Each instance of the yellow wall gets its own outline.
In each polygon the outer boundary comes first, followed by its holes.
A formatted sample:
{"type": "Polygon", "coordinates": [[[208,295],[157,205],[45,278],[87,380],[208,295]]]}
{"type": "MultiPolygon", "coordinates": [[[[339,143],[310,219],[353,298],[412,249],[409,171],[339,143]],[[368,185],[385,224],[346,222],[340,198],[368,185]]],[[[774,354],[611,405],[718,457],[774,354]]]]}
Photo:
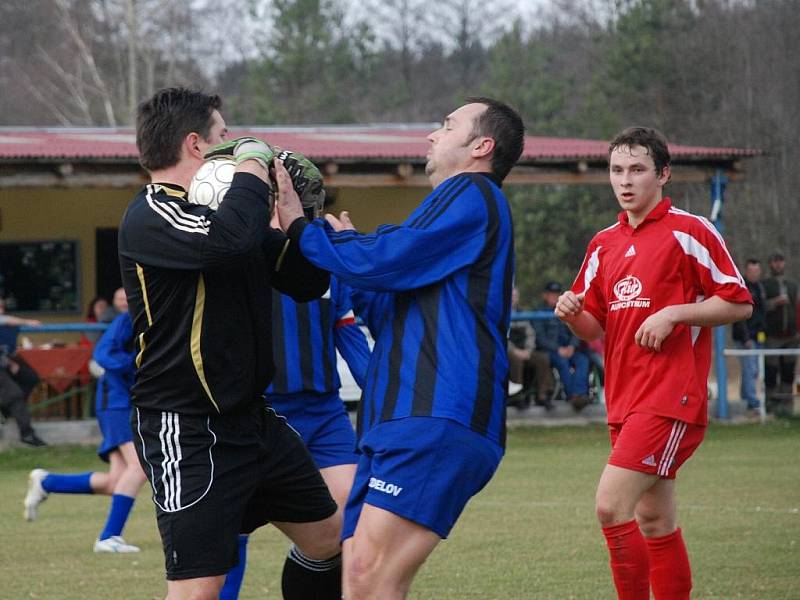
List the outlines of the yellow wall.
{"type": "MultiPolygon", "coordinates": [[[[83,321],[86,303],[96,295],[95,282],[96,259],[95,246],[95,232],[97,228],[116,228],[128,203],[136,192],[136,188],[0,188],[0,241],[79,240],[80,274],[80,306],[84,307],[79,313],[54,315],[43,314],[36,317],[48,321],[83,321]]],[[[421,188],[349,188],[337,190],[335,203],[325,209],[335,214],[347,209],[357,229],[367,232],[373,230],[382,223],[401,223],[430,190],[421,188]]]]}
{"type": "Polygon", "coordinates": [[[350,188],[338,190],[335,201],[332,205],[326,206],[325,210],[338,216],[339,212],[343,210],[349,211],[354,224],[359,231],[366,232],[372,231],[381,224],[389,223],[396,224],[402,222],[430,191],[430,189],[397,187],[398,188],[350,188]]]}
{"type": "MultiPolygon", "coordinates": [[[[88,189],[66,188],[0,188],[0,242],[48,240],[79,240],[79,266],[80,306],[84,307],[95,295],[95,269],[96,265],[95,232],[96,228],[117,228],[127,203],[136,191],[131,188],[96,188],[88,189]]],[[[54,315],[41,314],[41,318],[47,321],[82,321],[85,311],[83,307],[79,313],[54,315]]]]}

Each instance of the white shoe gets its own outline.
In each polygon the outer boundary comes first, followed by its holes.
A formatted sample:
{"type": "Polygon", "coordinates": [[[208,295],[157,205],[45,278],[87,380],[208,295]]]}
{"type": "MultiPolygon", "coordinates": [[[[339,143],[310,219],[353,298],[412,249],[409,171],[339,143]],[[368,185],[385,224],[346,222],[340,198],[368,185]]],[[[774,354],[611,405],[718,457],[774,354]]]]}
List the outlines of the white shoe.
{"type": "Polygon", "coordinates": [[[136,553],[140,552],[140,548],[126,543],[122,537],[118,536],[112,536],[102,540],[96,540],[93,549],[95,553],[136,553]]]}
{"type": "Polygon", "coordinates": [[[49,472],[43,469],[35,469],[30,472],[28,490],[24,500],[24,518],[28,521],[34,521],[37,515],[37,507],[48,498],[48,493],[42,486],[43,479],[49,475],[49,472]]]}

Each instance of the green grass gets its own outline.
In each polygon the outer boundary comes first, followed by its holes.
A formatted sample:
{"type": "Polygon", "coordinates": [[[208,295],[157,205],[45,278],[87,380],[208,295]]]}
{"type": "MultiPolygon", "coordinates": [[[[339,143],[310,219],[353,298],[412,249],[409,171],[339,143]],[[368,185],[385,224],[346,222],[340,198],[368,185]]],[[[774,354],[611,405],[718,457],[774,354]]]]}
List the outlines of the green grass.
{"type": "MultiPolygon", "coordinates": [[[[410,598],[435,600],[494,599],[610,600],[614,598],[604,543],[593,516],[594,487],[609,450],[604,427],[568,428],[521,428],[510,431],[507,455],[492,483],[470,503],[450,538],[439,546],[416,577],[410,598]]],[[[711,426],[703,445],[680,472],[678,489],[680,521],[691,557],[694,571],[694,598],[773,600],[800,598],[800,421],[778,421],[767,425],[711,426]]],[[[148,494],[141,494],[125,532],[125,539],[142,547],[143,552],[136,556],[92,554],[91,546],[104,521],[109,499],[102,497],[53,495],[41,507],[39,519],[29,524],[20,517],[28,470],[41,465],[55,472],[74,472],[102,467],[90,448],[73,447],[36,450],[20,449],[0,453],[0,559],[3,575],[0,585],[0,598],[77,599],[164,598],[163,555],[148,494]]],[[[278,579],[288,543],[269,526],[258,531],[250,541],[250,558],[241,598],[280,598],[278,579]]]]}

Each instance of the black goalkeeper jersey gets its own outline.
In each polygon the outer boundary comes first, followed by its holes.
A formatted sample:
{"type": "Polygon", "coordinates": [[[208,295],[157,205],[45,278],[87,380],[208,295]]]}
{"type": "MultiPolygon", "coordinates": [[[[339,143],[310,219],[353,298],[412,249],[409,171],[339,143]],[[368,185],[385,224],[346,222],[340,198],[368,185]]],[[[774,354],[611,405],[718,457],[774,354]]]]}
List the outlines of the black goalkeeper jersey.
{"type": "Polygon", "coordinates": [[[140,408],[189,414],[224,413],[251,401],[261,402],[261,394],[270,382],[274,371],[271,338],[271,287],[301,302],[322,296],[329,284],[329,274],[315,267],[300,254],[296,241],[306,222],[301,219],[293,224],[289,236],[268,226],[267,184],[251,174],[237,173],[219,211],[186,202],[184,189],[171,184],[147,184],[135,197],[123,216],[119,231],[119,254],[122,276],[136,335],[136,380],[132,390],[132,403],[140,408]]]}

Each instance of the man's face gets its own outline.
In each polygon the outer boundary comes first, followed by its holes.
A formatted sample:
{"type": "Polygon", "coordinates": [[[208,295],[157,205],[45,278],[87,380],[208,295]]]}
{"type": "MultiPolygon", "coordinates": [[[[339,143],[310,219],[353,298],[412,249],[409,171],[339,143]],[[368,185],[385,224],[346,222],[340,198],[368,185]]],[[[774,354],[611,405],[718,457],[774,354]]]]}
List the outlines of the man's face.
{"type": "Polygon", "coordinates": [[[755,282],[759,280],[761,276],[762,271],[760,263],[748,263],[745,268],[744,276],[747,280],[751,282],[755,282]]]}
{"type": "Polygon", "coordinates": [[[123,288],[118,288],[115,292],[113,296],[112,303],[115,310],[120,313],[128,312],[128,306],[127,297],[125,292],[123,288]]]}
{"type": "Polygon", "coordinates": [[[770,268],[773,274],[778,275],[783,275],[785,268],[785,262],[784,258],[774,258],[770,260],[770,268]]]}
{"type": "Polygon", "coordinates": [[[550,308],[554,308],[558,302],[559,292],[542,291],[542,297],[545,302],[550,308]]]}
{"type": "Polygon", "coordinates": [[[647,149],[641,146],[619,146],[610,155],[610,181],[616,197],[622,209],[638,220],[644,218],[661,199],[663,187],[669,178],[669,167],[665,167],[660,174],[656,173],[655,164],[647,149]]]}
{"type": "Polygon", "coordinates": [[[211,115],[212,123],[209,130],[208,139],[204,139],[199,135],[198,142],[198,146],[203,155],[212,146],[216,145],[226,140],[227,130],[226,124],[219,111],[213,110],[211,115]]]}
{"type": "Polygon", "coordinates": [[[430,133],[426,139],[432,144],[427,155],[426,173],[434,187],[446,179],[464,171],[472,162],[472,143],[475,139],[472,134],[474,120],[486,110],[487,106],[477,103],[471,103],[461,107],[446,117],[441,128],[430,133]]]}

